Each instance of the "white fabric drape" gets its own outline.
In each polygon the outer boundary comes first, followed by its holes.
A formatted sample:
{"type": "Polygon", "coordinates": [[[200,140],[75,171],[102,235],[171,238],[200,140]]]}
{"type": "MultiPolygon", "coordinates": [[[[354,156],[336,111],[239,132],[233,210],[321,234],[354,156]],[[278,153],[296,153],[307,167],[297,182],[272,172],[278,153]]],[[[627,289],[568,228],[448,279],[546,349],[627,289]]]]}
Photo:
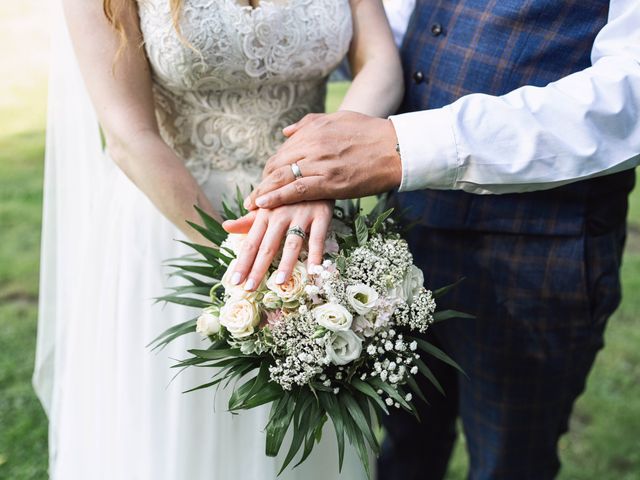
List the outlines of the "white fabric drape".
{"type": "Polygon", "coordinates": [[[108,168],[116,168],[103,160],[99,126],[77,65],[63,16],[60,0],[52,0],[50,7],[53,27],[51,45],[51,66],[50,70],[45,165],[43,219],[41,247],[38,337],[34,378],[34,387],[48,414],[51,408],[52,388],[56,366],[56,345],[59,350],[64,348],[64,320],[67,316],[68,300],[73,291],[81,261],[76,247],[86,235],[86,227],[94,199],[95,185],[108,168]]]}

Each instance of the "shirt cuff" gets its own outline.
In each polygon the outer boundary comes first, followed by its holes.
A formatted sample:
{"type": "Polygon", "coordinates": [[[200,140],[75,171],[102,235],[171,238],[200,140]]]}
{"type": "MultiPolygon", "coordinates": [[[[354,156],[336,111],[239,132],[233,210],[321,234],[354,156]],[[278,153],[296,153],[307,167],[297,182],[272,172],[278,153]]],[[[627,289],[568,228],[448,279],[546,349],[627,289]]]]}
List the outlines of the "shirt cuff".
{"type": "Polygon", "coordinates": [[[426,189],[453,189],[456,183],[459,165],[456,143],[453,131],[453,123],[452,114],[448,108],[444,108],[421,111],[402,114],[389,117],[395,129],[400,151],[402,167],[402,179],[399,192],[426,189]]]}

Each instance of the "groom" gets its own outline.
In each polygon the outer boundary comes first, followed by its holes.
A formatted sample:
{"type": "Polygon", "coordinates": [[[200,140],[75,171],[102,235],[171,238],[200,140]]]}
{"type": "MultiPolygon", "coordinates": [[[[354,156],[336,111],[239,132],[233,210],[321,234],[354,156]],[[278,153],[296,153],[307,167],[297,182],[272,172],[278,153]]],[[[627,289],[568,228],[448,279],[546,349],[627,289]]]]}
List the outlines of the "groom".
{"type": "Polygon", "coordinates": [[[619,269],[624,241],[628,194],[634,186],[633,168],[640,158],[640,2],[636,0],[465,0],[453,1],[417,0],[402,46],[406,93],[401,113],[388,121],[347,112],[309,116],[284,132],[291,138],[269,162],[264,180],[251,197],[252,206],[267,207],[313,199],[359,197],[400,187],[397,202],[418,224],[410,233],[411,248],[430,288],[446,285],[466,276],[466,280],[443,300],[441,306],[475,314],[476,320],[453,320],[434,326],[428,335],[464,367],[468,379],[436,361],[431,364],[447,393],[446,398],[429,389],[430,406],[420,405],[420,423],[402,412],[388,418],[386,443],[379,463],[379,477],[384,480],[443,479],[456,436],[456,419],[460,417],[466,435],[472,479],[551,480],[559,471],[557,444],[603,340],[603,329],[620,301],[619,269]],[[290,172],[296,162],[303,178],[290,172]]]}

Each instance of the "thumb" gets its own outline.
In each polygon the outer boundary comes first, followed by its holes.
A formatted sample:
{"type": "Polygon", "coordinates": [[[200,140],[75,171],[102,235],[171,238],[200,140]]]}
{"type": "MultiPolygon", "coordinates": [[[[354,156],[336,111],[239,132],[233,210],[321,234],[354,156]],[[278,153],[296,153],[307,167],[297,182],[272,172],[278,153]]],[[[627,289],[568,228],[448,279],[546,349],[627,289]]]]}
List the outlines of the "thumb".
{"type": "Polygon", "coordinates": [[[240,234],[244,234],[248,233],[254,223],[257,211],[251,211],[246,215],[235,220],[228,220],[222,223],[222,227],[229,233],[240,234]]]}

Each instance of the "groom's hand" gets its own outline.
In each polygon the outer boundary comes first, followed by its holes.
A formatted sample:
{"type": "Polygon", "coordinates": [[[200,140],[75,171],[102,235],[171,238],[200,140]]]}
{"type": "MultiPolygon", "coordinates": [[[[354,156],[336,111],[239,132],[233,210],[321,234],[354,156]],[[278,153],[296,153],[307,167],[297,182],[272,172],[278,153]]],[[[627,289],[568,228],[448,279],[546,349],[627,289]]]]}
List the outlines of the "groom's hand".
{"type": "Polygon", "coordinates": [[[262,182],[246,200],[245,205],[248,209],[261,208],[274,208],[281,205],[310,200],[356,198],[388,191],[400,185],[402,174],[400,156],[396,150],[397,138],[391,121],[352,112],[340,112],[332,114],[309,114],[299,122],[282,130],[288,139],[266,165],[262,182]],[[296,178],[291,166],[296,163],[302,176],[296,178]]]}

